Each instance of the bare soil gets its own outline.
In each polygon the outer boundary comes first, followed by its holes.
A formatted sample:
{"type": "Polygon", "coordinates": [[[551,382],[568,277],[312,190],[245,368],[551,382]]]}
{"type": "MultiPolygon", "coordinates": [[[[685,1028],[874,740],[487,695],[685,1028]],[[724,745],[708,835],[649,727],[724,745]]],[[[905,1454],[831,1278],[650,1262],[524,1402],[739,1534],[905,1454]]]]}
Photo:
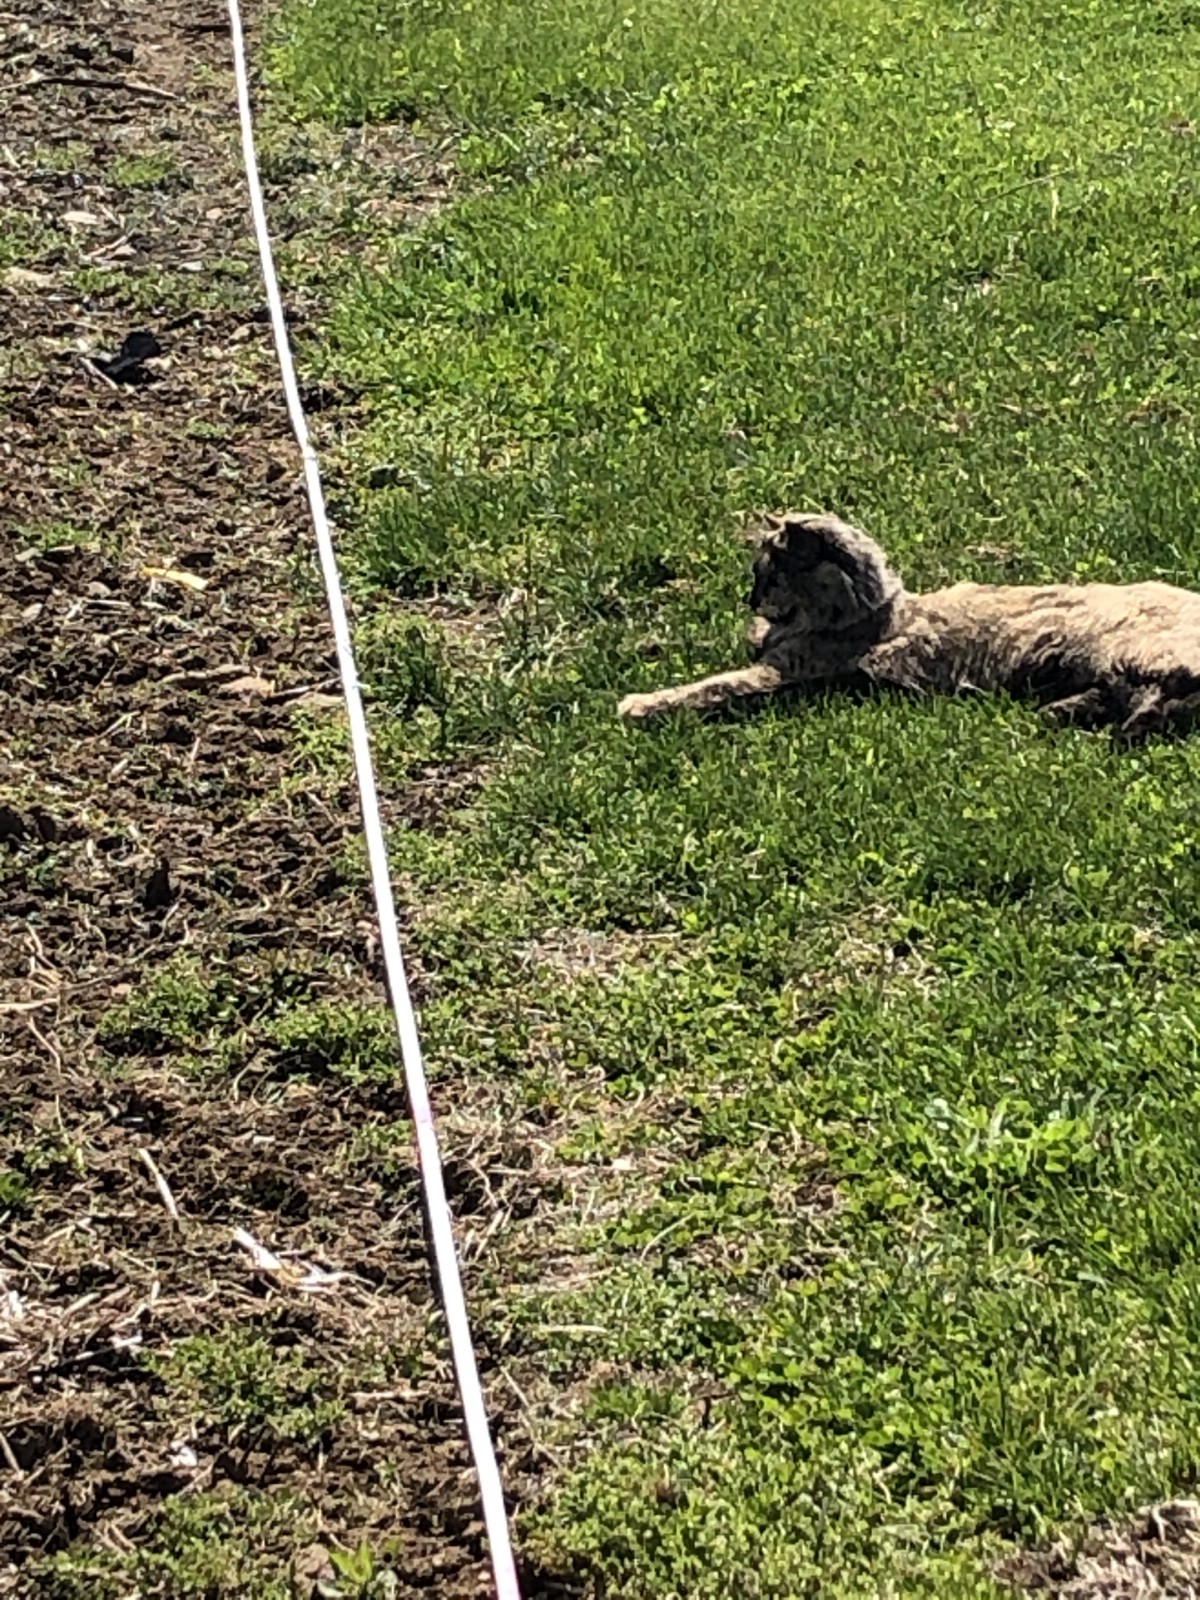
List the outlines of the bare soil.
{"type": "MultiPolygon", "coordinates": [[[[10,1187],[0,1191],[0,1595],[45,1594],[45,1559],[70,1548],[126,1553],[153,1539],[167,1501],[241,1486],[296,1500],[296,1516],[267,1537],[264,1559],[305,1595],[332,1579],[328,1551],[399,1540],[398,1593],[470,1598],[490,1592],[474,1483],[431,1289],[415,1168],[406,1146],[374,1174],[341,1160],[348,1136],[404,1116],[399,1080],[358,1082],[296,1057],[267,1025],[289,1005],[379,1003],[381,978],[368,896],[354,860],[355,795],[309,777],[298,753],[297,718],[337,718],[334,655],[308,552],[309,526],[264,313],[238,155],[226,14],[213,0],[108,0],[88,6],[21,0],[0,18],[0,225],[25,241],[16,263],[0,263],[0,687],[0,1168],[10,1187]],[[299,1358],[341,1406],[340,1420],[314,1439],[211,1419],[162,1378],[153,1360],[187,1337],[236,1329],[267,1339],[281,1360],[299,1358]],[[105,1019],[183,957],[226,995],[223,1029],[239,1042],[237,1075],[183,1058],[168,1028],[106,1041],[105,1019]],[[104,364],[135,330],[152,331],[162,355],[124,370],[104,364]],[[297,1270],[266,1269],[233,1240],[239,1227],[297,1270]],[[309,1264],[346,1275],[323,1289],[302,1284],[309,1264]]],[[[503,1465],[517,1493],[531,1471],[514,1429],[503,1465]]],[[[327,389],[309,396],[327,415],[349,399],[327,389]]]]}
{"type": "Polygon", "coordinates": [[[1194,1501],[1175,1501],[1148,1508],[1126,1525],[1097,1524],[1075,1548],[1060,1543],[1046,1552],[1024,1554],[1007,1564],[1000,1577],[1027,1591],[1058,1596],[1066,1600],[1190,1600],[1200,1595],[1200,1506],[1194,1501]]]}

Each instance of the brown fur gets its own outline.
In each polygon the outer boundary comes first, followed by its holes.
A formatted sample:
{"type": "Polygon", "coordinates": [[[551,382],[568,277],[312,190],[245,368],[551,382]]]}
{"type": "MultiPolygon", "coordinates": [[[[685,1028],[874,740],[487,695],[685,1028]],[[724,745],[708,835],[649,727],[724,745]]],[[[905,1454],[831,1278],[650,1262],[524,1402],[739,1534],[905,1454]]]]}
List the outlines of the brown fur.
{"type": "Polygon", "coordinates": [[[1005,690],[1035,699],[1055,719],[1095,727],[1110,725],[1133,737],[1169,727],[1186,728],[1200,715],[1200,594],[1161,584],[1010,587],[963,583],[925,595],[909,594],[872,539],[835,517],[791,514],[770,520],[759,536],[751,598],[753,665],[682,686],[624,698],[620,714],[640,720],[677,709],[716,710],[788,689],[886,686],[929,694],[1005,690]]]}

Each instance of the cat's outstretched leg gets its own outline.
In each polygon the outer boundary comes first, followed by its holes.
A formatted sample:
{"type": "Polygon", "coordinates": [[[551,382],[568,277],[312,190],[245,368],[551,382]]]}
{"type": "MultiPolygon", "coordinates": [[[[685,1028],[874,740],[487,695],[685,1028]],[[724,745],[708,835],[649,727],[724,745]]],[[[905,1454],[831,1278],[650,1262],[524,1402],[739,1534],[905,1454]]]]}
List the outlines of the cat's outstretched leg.
{"type": "Polygon", "coordinates": [[[714,711],[738,702],[772,694],[785,686],[785,678],[774,668],[761,663],[750,667],[729,672],[684,685],[644,694],[632,694],[621,700],[618,710],[622,718],[644,720],[679,710],[714,711]]]}

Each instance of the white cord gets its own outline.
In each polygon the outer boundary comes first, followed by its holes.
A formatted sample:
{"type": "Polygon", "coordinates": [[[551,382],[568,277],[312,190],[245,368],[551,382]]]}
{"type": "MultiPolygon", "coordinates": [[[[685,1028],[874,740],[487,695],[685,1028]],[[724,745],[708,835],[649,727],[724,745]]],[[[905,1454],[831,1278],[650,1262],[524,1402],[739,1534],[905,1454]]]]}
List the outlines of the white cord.
{"type": "Polygon", "coordinates": [[[243,33],[238,0],[228,0],[244,161],[263,276],[290,420],[303,458],[305,481],[332,623],[352,745],[387,981],[397,1026],[442,1299],[471,1451],[477,1472],[498,1600],[521,1600],[503,1492],[473,1346],[418,1033],[402,954],[368,735],[341,583],[328,520],[316,453],[311,443],[297,383],[271,248],[255,148],[243,33]]]}

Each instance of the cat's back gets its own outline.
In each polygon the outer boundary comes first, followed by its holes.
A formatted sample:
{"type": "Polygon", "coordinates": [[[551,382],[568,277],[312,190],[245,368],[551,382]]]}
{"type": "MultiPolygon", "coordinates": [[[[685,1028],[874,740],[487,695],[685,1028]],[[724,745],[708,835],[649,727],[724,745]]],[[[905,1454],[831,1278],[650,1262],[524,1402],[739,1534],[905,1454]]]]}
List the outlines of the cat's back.
{"type": "Polygon", "coordinates": [[[1157,581],[1121,585],[1095,584],[1032,586],[995,586],[963,582],[921,598],[930,616],[942,618],[948,629],[991,626],[1014,654],[1046,655],[1065,651],[1069,656],[1090,658],[1098,667],[1130,668],[1152,674],[1183,669],[1200,670],[1200,593],[1157,581]]]}

